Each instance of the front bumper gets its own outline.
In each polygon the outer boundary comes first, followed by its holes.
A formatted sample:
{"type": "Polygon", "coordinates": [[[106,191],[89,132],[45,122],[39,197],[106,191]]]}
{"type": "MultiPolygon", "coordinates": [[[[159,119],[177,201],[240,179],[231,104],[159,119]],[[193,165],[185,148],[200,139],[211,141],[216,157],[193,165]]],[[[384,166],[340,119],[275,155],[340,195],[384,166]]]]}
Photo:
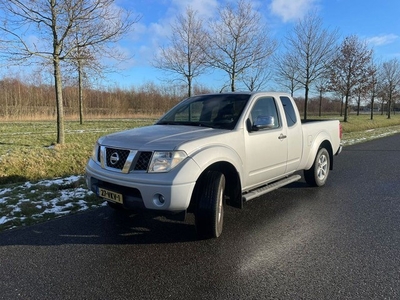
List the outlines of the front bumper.
{"type": "Polygon", "coordinates": [[[188,208],[199,171],[197,164],[190,159],[186,161],[180,166],[173,170],[167,173],[156,173],[136,172],[125,174],[104,169],[97,163],[90,159],[86,167],[86,180],[89,189],[98,195],[98,188],[106,189],[112,192],[122,194],[124,207],[129,209],[138,208],[153,210],[177,212],[186,210],[188,208]]]}

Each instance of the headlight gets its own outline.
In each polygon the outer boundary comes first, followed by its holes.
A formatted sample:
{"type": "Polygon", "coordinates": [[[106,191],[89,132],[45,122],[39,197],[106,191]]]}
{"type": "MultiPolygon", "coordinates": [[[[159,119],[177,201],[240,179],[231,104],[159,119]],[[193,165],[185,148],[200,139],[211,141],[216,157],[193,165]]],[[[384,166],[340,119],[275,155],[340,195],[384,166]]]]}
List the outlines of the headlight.
{"type": "Polygon", "coordinates": [[[187,157],[187,154],[183,151],[157,151],[153,153],[148,172],[149,171],[150,173],[157,172],[167,172],[174,168],[175,167],[187,157]]]}
{"type": "Polygon", "coordinates": [[[92,159],[97,162],[98,162],[98,158],[99,144],[100,143],[96,142],[93,148],[92,155],[92,159]]]}
{"type": "Polygon", "coordinates": [[[99,155],[100,147],[102,140],[103,142],[103,137],[102,137],[98,139],[95,144],[92,152],[92,159],[97,162],[100,162],[99,155]]]}

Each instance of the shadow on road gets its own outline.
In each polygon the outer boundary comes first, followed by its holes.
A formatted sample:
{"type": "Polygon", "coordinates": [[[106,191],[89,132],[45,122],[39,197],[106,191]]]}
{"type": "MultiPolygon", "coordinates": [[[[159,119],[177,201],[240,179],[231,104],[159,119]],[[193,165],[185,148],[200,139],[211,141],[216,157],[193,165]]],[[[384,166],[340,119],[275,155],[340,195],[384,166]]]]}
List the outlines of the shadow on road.
{"type": "Polygon", "coordinates": [[[195,229],[194,225],[188,222],[171,221],[163,217],[146,214],[136,214],[126,211],[116,211],[107,207],[100,208],[73,215],[63,217],[47,222],[35,225],[25,228],[21,228],[0,233],[0,246],[11,245],[50,245],[73,244],[130,244],[184,242],[196,240],[195,229]]]}
{"type": "MultiPolygon", "coordinates": [[[[0,233],[0,246],[13,245],[38,245],[87,244],[153,244],[195,242],[197,239],[193,214],[188,214],[185,222],[172,220],[165,217],[148,214],[137,214],[127,211],[117,211],[107,207],[103,207],[87,211],[73,215],[63,217],[33,226],[5,231],[0,233]]],[[[296,194],[296,190],[308,190],[305,183],[298,182],[246,203],[243,210],[227,207],[226,208],[223,236],[230,234],[240,236],[242,230],[251,229],[259,223],[261,227],[265,220],[272,220],[277,217],[297,203],[293,197],[287,194],[296,194]]]]}

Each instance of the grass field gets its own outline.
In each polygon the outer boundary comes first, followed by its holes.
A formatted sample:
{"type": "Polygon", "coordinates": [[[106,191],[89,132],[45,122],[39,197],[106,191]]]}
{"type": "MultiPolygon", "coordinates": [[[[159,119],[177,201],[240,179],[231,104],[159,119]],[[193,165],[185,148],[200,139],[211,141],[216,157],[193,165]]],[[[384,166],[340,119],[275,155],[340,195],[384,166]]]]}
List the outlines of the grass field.
{"type": "MultiPolygon", "coordinates": [[[[131,128],[148,125],[154,123],[154,119],[115,119],[107,120],[86,121],[82,126],[77,122],[70,121],[65,123],[66,131],[66,145],[55,145],[56,135],[56,124],[52,122],[16,122],[10,123],[0,122],[0,231],[7,229],[33,224],[71,213],[104,205],[104,201],[99,200],[91,192],[87,191],[83,175],[85,166],[97,138],[106,134],[131,128]]],[[[400,132],[400,115],[395,115],[389,120],[384,116],[377,115],[371,122],[368,115],[355,116],[351,115],[348,122],[342,124],[344,132],[343,141],[345,146],[373,139],[400,132]]],[[[338,119],[338,117],[330,116],[329,118],[338,119]]]]}
{"type": "MultiPolygon", "coordinates": [[[[66,143],[62,145],[55,145],[56,135],[56,122],[26,122],[0,123],[0,184],[5,184],[46,179],[57,177],[63,177],[83,174],[85,165],[92,151],[94,143],[100,136],[122,130],[147,125],[154,123],[154,119],[114,119],[110,120],[102,120],[88,121],[81,125],[77,122],[70,121],[65,123],[66,143]]],[[[379,137],[397,130],[400,125],[400,115],[395,115],[389,120],[384,116],[376,115],[373,120],[369,120],[369,115],[351,116],[348,122],[342,123],[345,142],[349,143],[379,137]]],[[[328,118],[339,118],[334,116],[328,116],[328,118]]]]}
{"type": "Polygon", "coordinates": [[[54,143],[56,139],[56,126],[55,122],[26,122],[0,123],[0,167],[0,184],[21,182],[83,174],[85,165],[92,151],[95,141],[101,136],[114,132],[131,128],[152,124],[155,120],[151,119],[130,120],[126,119],[103,120],[88,121],[81,125],[77,122],[66,122],[65,127],[66,143],[63,145],[57,145],[54,143]]]}

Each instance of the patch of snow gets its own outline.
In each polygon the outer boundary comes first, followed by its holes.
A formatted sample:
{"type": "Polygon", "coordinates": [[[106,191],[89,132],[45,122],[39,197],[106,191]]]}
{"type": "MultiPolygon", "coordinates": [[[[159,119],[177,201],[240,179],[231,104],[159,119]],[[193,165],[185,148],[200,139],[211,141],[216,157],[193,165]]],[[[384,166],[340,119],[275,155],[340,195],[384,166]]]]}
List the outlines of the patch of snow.
{"type": "MultiPolygon", "coordinates": [[[[65,178],[58,178],[51,180],[43,180],[36,183],[26,182],[24,184],[11,188],[0,189],[0,195],[4,196],[0,199],[0,204],[5,204],[7,213],[0,217],[0,225],[12,222],[17,219],[22,224],[25,219],[32,218],[40,219],[45,214],[52,214],[56,216],[66,215],[72,211],[81,211],[89,209],[91,207],[96,207],[103,206],[106,202],[102,201],[89,206],[85,199],[85,197],[93,194],[93,192],[83,187],[66,187],[55,192],[47,191],[42,191],[34,187],[40,187],[40,189],[54,185],[68,185],[78,181],[83,177],[81,176],[70,176],[65,178]],[[21,207],[26,205],[27,202],[31,202],[32,206],[37,209],[38,213],[28,216],[21,214],[22,210],[21,207]],[[59,196],[50,200],[44,200],[47,195],[54,195],[56,192],[59,196]],[[24,195],[24,189],[26,192],[24,195]]],[[[0,216],[2,213],[1,208],[0,210],[0,216]]]]}
{"type": "Polygon", "coordinates": [[[11,189],[9,188],[3,188],[5,189],[0,189],[0,195],[2,195],[11,191],[11,189]]]}

